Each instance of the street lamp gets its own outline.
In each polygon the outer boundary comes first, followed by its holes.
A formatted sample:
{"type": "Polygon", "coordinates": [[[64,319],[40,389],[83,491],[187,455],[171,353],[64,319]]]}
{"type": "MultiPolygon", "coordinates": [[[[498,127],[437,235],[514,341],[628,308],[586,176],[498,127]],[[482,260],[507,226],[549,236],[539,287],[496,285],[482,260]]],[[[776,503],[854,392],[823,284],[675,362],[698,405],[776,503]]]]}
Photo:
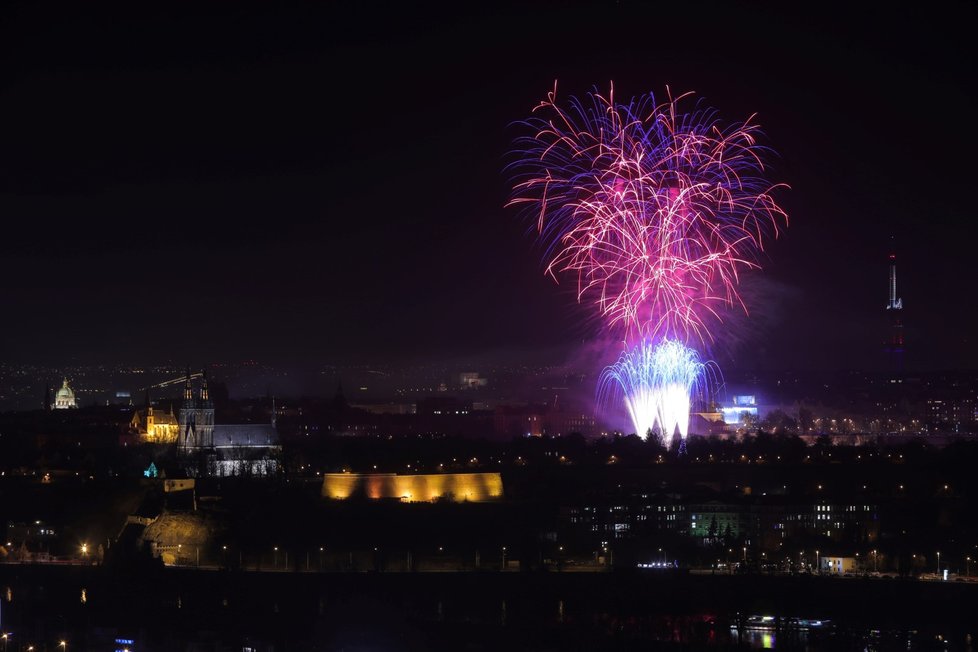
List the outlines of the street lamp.
{"type": "Polygon", "coordinates": [[[67,649],[67,641],[65,640],[61,640],[59,643],[59,647],[66,651],[67,649]]]}
{"type": "Polygon", "coordinates": [[[874,562],[874,572],[878,571],[877,561],[878,559],[877,550],[872,550],[872,551],[874,562]]]}
{"type": "Polygon", "coordinates": [[[937,573],[939,576],[941,572],[940,557],[940,551],[937,551],[937,573]]]}
{"type": "Polygon", "coordinates": [[[970,566],[971,560],[970,556],[966,558],[966,576],[970,578],[970,566]]]}

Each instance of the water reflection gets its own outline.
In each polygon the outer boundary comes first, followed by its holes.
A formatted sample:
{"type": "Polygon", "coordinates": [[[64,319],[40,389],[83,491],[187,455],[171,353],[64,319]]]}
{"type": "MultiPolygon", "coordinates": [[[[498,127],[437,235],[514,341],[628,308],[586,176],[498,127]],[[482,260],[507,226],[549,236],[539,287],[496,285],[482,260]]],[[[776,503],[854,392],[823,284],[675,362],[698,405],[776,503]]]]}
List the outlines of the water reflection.
{"type": "MultiPolygon", "coordinates": [[[[746,644],[752,649],[777,649],[777,636],[775,632],[746,629],[740,637],[741,642],[746,644]]],[[[807,649],[807,636],[801,633],[799,641],[795,641],[801,643],[803,649],[807,649]]],[[[737,628],[731,628],[733,637],[737,637],[737,628]]],[[[794,649],[798,649],[798,645],[793,645],[794,649]]]]}
{"type": "Polygon", "coordinates": [[[103,581],[94,574],[83,582],[25,579],[10,586],[0,585],[0,598],[17,593],[18,602],[3,601],[4,623],[19,632],[40,630],[51,637],[69,633],[74,640],[85,636],[92,621],[106,622],[115,627],[141,627],[159,643],[154,649],[174,649],[171,628],[162,623],[211,622],[222,638],[246,636],[263,627],[295,638],[282,641],[281,649],[306,649],[301,646],[339,628],[354,625],[396,638],[407,629],[433,641],[482,639],[498,644],[495,649],[527,650],[519,643],[534,639],[542,649],[623,649],[615,646],[625,642],[628,649],[735,649],[819,652],[836,648],[872,652],[966,649],[975,652],[969,636],[978,631],[974,623],[953,618],[940,621],[933,612],[900,620],[890,612],[823,610],[839,620],[819,620],[811,616],[824,615],[818,605],[788,616],[738,612],[735,600],[711,612],[712,597],[661,598],[658,593],[619,592],[620,585],[569,585],[535,577],[456,581],[438,576],[335,575],[325,584],[300,576],[186,573],[160,576],[150,592],[135,591],[136,585],[103,581]],[[37,622],[35,614],[56,614],[37,622]]]}

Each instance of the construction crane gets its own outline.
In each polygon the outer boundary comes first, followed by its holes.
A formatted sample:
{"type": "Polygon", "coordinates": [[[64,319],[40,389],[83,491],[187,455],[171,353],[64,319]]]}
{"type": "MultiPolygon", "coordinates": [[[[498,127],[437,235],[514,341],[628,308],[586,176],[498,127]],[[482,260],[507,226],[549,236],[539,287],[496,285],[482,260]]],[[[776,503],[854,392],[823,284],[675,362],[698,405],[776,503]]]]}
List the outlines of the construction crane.
{"type": "MultiPolygon", "coordinates": [[[[138,391],[145,391],[151,389],[166,387],[186,381],[188,377],[184,375],[142,388],[138,391]]],[[[197,372],[190,374],[189,379],[195,379],[203,376],[203,372],[197,372]]]]}

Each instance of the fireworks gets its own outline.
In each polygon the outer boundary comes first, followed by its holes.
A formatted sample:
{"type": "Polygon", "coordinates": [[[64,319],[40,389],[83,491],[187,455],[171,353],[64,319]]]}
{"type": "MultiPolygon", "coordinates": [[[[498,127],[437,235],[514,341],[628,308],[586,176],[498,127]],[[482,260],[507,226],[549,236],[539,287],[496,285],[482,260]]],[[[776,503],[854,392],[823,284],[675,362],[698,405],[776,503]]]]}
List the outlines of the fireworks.
{"type": "Polygon", "coordinates": [[[742,304],[736,289],[740,270],[754,267],[766,233],[775,232],[786,216],[771,194],[774,188],[763,179],[765,150],[756,143],[757,127],[748,121],[723,127],[713,111],[697,108],[688,114],[679,112],[680,97],[658,105],[651,94],[622,105],[593,91],[585,101],[571,99],[566,110],[557,105],[554,90],[525,124],[533,133],[517,140],[518,159],[510,168],[515,174],[512,204],[525,207],[533,216],[539,238],[545,246],[546,272],[555,278],[568,275],[576,281],[578,300],[594,302],[605,324],[627,340],[667,337],[711,342],[710,321],[720,318],[720,308],[742,304]]]}
{"type": "Polygon", "coordinates": [[[602,373],[599,396],[621,393],[637,434],[644,437],[657,426],[667,444],[676,430],[686,439],[692,393],[705,367],[690,342],[708,346],[714,341],[711,329],[727,310],[738,305],[746,310],[737,289],[741,272],[756,267],[765,236],[776,235],[788,216],[772,196],[779,186],[766,181],[764,159],[768,151],[757,143],[758,127],[750,121],[722,124],[714,110],[695,105],[687,113],[679,108],[686,95],[659,104],[650,93],[621,104],[615,100],[613,87],[607,97],[595,91],[558,106],[555,88],[523,124],[528,133],[516,141],[516,160],[508,167],[515,177],[511,205],[522,207],[531,217],[545,252],[546,272],[556,280],[569,277],[576,283],[578,303],[594,306],[603,328],[626,344],[619,360],[602,373]]]}
{"type": "Polygon", "coordinates": [[[677,430],[683,440],[687,437],[691,399],[700,381],[705,375],[706,365],[700,361],[696,351],[675,340],[665,340],[655,346],[645,340],[632,349],[625,351],[614,365],[607,367],[601,375],[598,394],[604,397],[621,394],[636,432],[644,439],[657,428],[667,448],[677,430]]]}

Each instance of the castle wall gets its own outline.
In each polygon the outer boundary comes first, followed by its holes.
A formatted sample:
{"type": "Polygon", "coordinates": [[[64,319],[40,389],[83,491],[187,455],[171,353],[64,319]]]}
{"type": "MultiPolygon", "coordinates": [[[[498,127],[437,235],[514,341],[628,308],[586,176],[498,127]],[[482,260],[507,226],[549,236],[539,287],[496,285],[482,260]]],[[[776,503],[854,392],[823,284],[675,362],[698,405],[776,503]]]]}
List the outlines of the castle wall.
{"type": "Polygon", "coordinates": [[[342,473],[324,475],[321,496],[336,499],[344,499],[361,494],[371,499],[398,499],[408,502],[428,502],[438,500],[450,500],[454,502],[483,502],[501,499],[503,495],[503,487],[501,473],[484,473],[425,474],[411,475],[385,474],[360,474],[342,473]]]}

